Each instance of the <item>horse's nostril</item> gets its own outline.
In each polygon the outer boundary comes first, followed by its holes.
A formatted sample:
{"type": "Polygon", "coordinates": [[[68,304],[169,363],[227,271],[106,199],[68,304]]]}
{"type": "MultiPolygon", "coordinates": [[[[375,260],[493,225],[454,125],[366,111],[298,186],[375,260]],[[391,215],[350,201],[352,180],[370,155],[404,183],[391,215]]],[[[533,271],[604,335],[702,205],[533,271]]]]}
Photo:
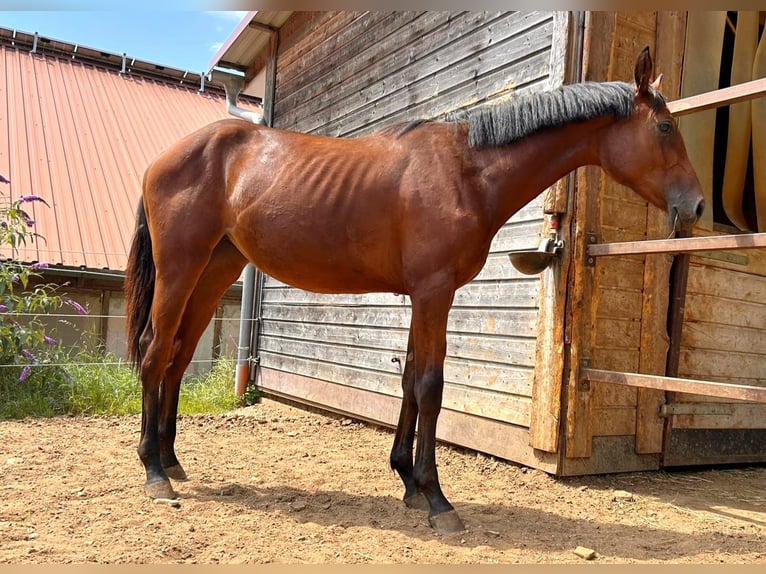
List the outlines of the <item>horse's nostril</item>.
{"type": "Polygon", "coordinates": [[[700,219],[703,214],[705,206],[705,202],[704,199],[700,199],[696,209],[695,214],[698,220],[700,219]]]}

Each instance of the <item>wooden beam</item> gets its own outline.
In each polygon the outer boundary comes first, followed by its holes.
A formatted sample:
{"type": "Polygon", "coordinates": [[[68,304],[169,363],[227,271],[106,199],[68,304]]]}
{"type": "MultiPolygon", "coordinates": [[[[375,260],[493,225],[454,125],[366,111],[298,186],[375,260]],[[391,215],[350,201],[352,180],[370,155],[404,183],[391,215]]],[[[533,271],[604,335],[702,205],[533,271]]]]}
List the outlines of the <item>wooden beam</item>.
{"type": "Polygon", "coordinates": [[[625,385],[634,387],[658,389],[666,391],[689,393],[738,400],[766,403],[766,387],[739,385],[699,380],[620,372],[586,368],[581,368],[580,374],[583,381],[625,385]]]}
{"type": "Polygon", "coordinates": [[[587,248],[587,256],[592,257],[610,255],[623,255],[657,253],[679,253],[699,251],[710,251],[766,247],[766,233],[753,233],[751,234],[741,234],[717,236],[681,238],[661,240],[650,240],[600,244],[589,244],[587,248]]]}
{"type": "Polygon", "coordinates": [[[667,104],[669,111],[676,116],[684,115],[745,101],[759,97],[766,96],[766,78],[761,78],[732,86],[672,101],[667,104]]]}

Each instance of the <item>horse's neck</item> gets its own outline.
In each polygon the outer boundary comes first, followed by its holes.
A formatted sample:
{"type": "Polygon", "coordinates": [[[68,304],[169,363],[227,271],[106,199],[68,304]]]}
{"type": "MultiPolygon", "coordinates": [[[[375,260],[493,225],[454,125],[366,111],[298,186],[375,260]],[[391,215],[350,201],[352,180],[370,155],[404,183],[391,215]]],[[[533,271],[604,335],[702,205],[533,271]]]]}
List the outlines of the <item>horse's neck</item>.
{"type": "Polygon", "coordinates": [[[614,118],[603,117],[544,130],[508,145],[494,148],[476,149],[477,162],[481,167],[487,206],[496,231],[516,212],[550,186],[576,168],[586,165],[598,165],[600,141],[605,127],[614,122],[614,118]]]}

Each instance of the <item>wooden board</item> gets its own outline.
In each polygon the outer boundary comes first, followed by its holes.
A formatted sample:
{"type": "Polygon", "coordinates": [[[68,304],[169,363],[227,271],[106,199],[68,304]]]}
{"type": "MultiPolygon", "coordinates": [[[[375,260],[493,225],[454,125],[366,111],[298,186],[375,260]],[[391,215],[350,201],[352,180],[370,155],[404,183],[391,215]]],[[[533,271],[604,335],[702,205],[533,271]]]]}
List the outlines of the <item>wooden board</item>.
{"type": "MultiPolygon", "coordinates": [[[[743,211],[743,196],[750,148],[751,132],[751,103],[747,101],[730,106],[727,146],[722,195],[724,211],[731,222],[741,230],[749,230],[743,211]]],[[[758,41],[758,19],[759,15],[757,11],[738,11],[730,84],[735,85],[751,80],[758,41]]]]}
{"type": "MultiPolygon", "coordinates": [[[[688,14],[685,59],[680,95],[684,97],[714,90],[718,88],[724,30],[726,23],[726,11],[690,11],[688,14]]],[[[716,111],[708,110],[679,118],[679,127],[683,135],[689,158],[696,171],[702,187],[706,208],[698,225],[706,229],[712,229],[713,221],[713,161],[716,111]]]]}
{"type": "MultiPolygon", "coordinates": [[[[758,230],[766,231],[766,96],[751,101],[752,113],[754,183],[755,198],[758,226],[758,230]]],[[[752,79],[766,78],[766,34],[763,34],[756,52],[753,68],[752,79]]]]}

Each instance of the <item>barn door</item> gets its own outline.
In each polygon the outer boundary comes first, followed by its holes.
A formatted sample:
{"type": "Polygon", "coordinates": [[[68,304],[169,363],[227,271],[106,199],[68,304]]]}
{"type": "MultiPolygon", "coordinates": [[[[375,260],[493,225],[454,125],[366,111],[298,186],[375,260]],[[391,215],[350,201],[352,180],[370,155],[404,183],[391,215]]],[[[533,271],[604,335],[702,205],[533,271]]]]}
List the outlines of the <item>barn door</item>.
{"type": "MultiPolygon", "coordinates": [[[[676,309],[680,333],[672,333],[667,374],[680,377],[766,387],[766,252],[753,249],[728,252],[702,253],[676,258],[676,267],[682,271],[674,280],[686,282],[676,309]]],[[[766,133],[766,118],[759,114],[756,100],[683,117],[679,124],[686,140],[694,142],[689,152],[709,200],[706,218],[694,232],[698,235],[734,234],[739,230],[763,231],[766,189],[759,186],[753,167],[763,163],[758,135],[766,133]]],[[[664,423],[663,466],[723,463],[758,462],[766,460],[766,404],[726,401],[708,396],[668,392],[659,414],[664,423]]],[[[758,66],[759,58],[766,60],[766,37],[763,33],[765,12],[695,12],[688,13],[685,54],[681,95],[686,96],[740,83],[766,75],[766,64],[758,66]]],[[[671,300],[669,324],[673,324],[673,305],[671,300]]]]}

